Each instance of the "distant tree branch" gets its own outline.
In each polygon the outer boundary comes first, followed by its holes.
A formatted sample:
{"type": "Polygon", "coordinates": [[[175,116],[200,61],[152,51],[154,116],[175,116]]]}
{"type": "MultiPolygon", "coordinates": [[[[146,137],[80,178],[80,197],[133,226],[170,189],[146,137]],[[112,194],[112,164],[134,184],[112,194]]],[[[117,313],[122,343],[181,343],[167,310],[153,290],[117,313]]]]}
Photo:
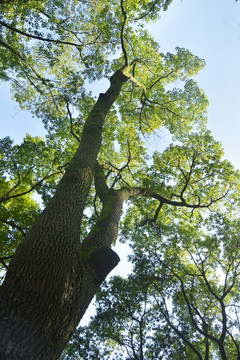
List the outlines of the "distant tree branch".
{"type": "Polygon", "coordinates": [[[8,270],[8,266],[5,262],[5,260],[7,260],[13,257],[11,256],[7,256],[9,257],[0,257],[0,261],[4,267],[8,270]]]}
{"type": "MultiPolygon", "coordinates": [[[[233,342],[236,349],[237,355],[237,356],[236,360],[240,360],[240,355],[239,342],[235,340],[235,339],[232,334],[228,329],[227,332],[227,333],[230,337],[233,342]]],[[[238,317],[238,316],[236,313],[237,317],[238,317]]],[[[239,321],[238,322],[239,324],[239,321]]]]}
{"type": "Polygon", "coordinates": [[[180,338],[191,348],[194,353],[198,356],[199,360],[203,360],[202,356],[192,343],[189,340],[183,332],[178,329],[178,327],[173,324],[169,317],[169,315],[166,303],[164,298],[162,295],[162,299],[164,303],[166,311],[165,312],[162,308],[162,304],[160,304],[156,296],[154,296],[154,298],[159,309],[161,313],[164,317],[167,323],[180,338]]]}
{"type": "Polygon", "coordinates": [[[156,5],[157,5],[158,1],[159,0],[155,0],[155,2],[154,0],[152,4],[151,2],[148,4],[151,4],[151,6],[149,10],[144,14],[137,18],[133,18],[134,21],[138,21],[143,19],[147,17],[153,10],[156,5]]]}
{"type": "Polygon", "coordinates": [[[71,112],[69,106],[69,104],[66,98],[64,98],[64,99],[66,103],[67,110],[70,120],[70,132],[79,143],[80,143],[80,139],[79,138],[76,134],[73,129],[73,121],[71,112]]]}
{"type": "Polygon", "coordinates": [[[0,40],[0,45],[1,45],[9,50],[17,57],[29,66],[31,70],[32,70],[39,80],[45,84],[43,85],[45,85],[49,86],[46,84],[46,80],[41,77],[35,70],[29,62],[20,54],[5,42],[1,39],[0,40]]]}
{"type": "MultiPolygon", "coordinates": [[[[16,170],[17,174],[18,180],[14,186],[1,198],[0,199],[0,203],[1,203],[3,199],[7,199],[11,198],[10,194],[26,179],[34,167],[35,166],[30,166],[27,171],[22,178],[22,180],[18,169],[18,168],[13,158],[12,161],[16,170]]],[[[11,154],[10,157],[12,158],[11,154]]]]}
{"type": "Polygon", "coordinates": [[[6,220],[1,217],[0,216],[0,221],[8,226],[14,227],[15,228],[24,236],[25,236],[25,232],[24,231],[20,226],[21,225],[16,224],[14,221],[10,220],[6,220]]]}
{"type": "Polygon", "coordinates": [[[11,199],[19,197],[27,194],[31,192],[41,185],[44,181],[55,175],[61,174],[62,173],[61,168],[60,170],[50,174],[48,174],[38,181],[32,186],[27,190],[16,194],[10,195],[11,191],[12,192],[22,183],[23,179],[20,180],[22,181],[18,181],[16,185],[15,185],[9,190],[7,194],[6,194],[0,198],[0,203],[2,203],[11,199]]]}
{"type": "Polygon", "coordinates": [[[82,44],[78,44],[71,42],[59,40],[57,40],[46,38],[28,33],[27,33],[8,24],[2,21],[0,21],[0,24],[5,27],[22,35],[29,38],[35,39],[46,42],[54,43],[58,44],[71,45],[78,47],[78,46],[82,46],[82,44]]]}
{"type": "MultiPolygon", "coordinates": [[[[2,46],[6,48],[12,52],[15,56],[28,66],[31,70],[36,76],[38,80],[40,80],[47,88],[49,92],[53,102],[57,109],[58,109],[58,107],[56,103],[51,89],[49,85],[50,80],[48,80],[44,79],[41,75],[39,75],[32,65],[20,54],[14,49],[1,39],[0,40],[0,46],[2,46]]],[[[34,84],[34,86],[38,91],[38,89],[34,84]]],[[[24,72],[26,76],[26,72],[24,70],[24,72]]],[[[41,90],[40,93],[42,94],[41,90]]],[[[29,81],[29,78],[28,79],[29,81]]]]}
{"type": "Polygon", "coordinates": [[[150,85],[147,89],[148,90],[152,89],[157,83],[166,78],[167,78],[174,73],[175,73],[184,67],[176,67],[178,68],[174,69],[168,73],[164,75],[161,76],[150,85]]]}

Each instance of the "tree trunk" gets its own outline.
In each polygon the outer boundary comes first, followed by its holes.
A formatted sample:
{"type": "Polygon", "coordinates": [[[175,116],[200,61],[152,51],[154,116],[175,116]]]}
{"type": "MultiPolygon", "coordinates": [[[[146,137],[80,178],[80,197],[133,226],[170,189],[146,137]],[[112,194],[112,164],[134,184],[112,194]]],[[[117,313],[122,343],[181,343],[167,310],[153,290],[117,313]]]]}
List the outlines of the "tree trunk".
{"type": "Polygon", "coordinates": [[[4,282],[0,289],[0,360],[53,360],[58,358],[66,345],[102,281],[117,264],[119,260],[118,256],[110,248],[112,241],[109,237],[117,235],[115,230],[111,235],[101,232],[101,243],[95,242],[95,236],[91,235],[86,242],[80,243],[80,222],[94,174],[94,168],[101,144],[102,128],[106,115],[117,97],[123,84],[127,79],[123,70],[118,70],[111,79],[111,84],[106,93],[100,95],[85,124],[80,144],[50,203],[36,220],[25,239],[18,248],[11,262],[4,282]]]}

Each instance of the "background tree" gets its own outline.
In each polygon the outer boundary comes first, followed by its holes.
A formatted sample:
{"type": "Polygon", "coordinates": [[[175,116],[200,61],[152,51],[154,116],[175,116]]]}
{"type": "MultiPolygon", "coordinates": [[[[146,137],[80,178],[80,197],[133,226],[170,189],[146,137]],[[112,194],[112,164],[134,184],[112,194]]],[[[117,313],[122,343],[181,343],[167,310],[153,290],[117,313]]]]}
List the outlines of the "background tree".
{"type": "MultiPolygon", "coordinates": [[[[123,203],[132,197],[141,196],[134,204],[141,220],[146,222],[146,214],[152,214],[155,222],[163,205],[191,209],[215,209],[218,201],[222,200],[221,206],[227,207],[229,195],[238,193],[237,175],[228,163],[217,163],[212,157],[213,172],[203,157],[196,161],[199,152],[193,153],[184,164],[179,159],[168,168],[160,165],[165,161],[157,154],[153,157],[154,167],[149,166],[145,138],[164,125],[179,140],[184,140],[193,127],[201,133],[192,137],[208,139],[205,129],[207,98],[191,77],[203,67],[204,62],[185,49],[177,48],[174,54],[160,52],[159,46],[144,28],[144,22],[158,18],[159,10],[166,10],[171,1],[115,1],[100,3],[94,0],[89,2],[75,0],[64,3],[55,1],[1,3],[1,70],[1,79],[12,81],[14,97],[20,104],[42,120],[47,131],[46,139],[26,137],[21,145],[14,145],[8,137],[1,141],[1,206],[0,211],[2,252],[1,261],[7,272],[0,290],[0,359],[56,359],[60,355],[101,283],[120,259],[110,246],[116,240],[123,203]],[[108,90],[96,99],[88,92],[86,83],[107,76],[110,82],[108,90]],[[41,197],[43,211],[31,195],[35,193],[41,197]]],[[[176,146],[169,149],[171,159],[184,153],[183,148],[176,146]]],[[[184,216],[184,212],[175,210],[175,216],[184,216]]],[[[130,224],[128,214],[125,222],[130,224]]]]}
{"type": "Polygon", "coordinates": [[[133,272],[127,279],[116,276],[102,286],[96,297],[96,313],[92,318],[88,327],[79,327],[65,352],[64,359],[88,358],[95,359],[180,359],[239,359],[240,355],[239,344],[239,281],[240,277],[239,244],[239,221],[216,215],[211,215],[205,221],[205,231],[197,229],[192,225],[181,222],[170,228],[162,226],[161,242],[159,239],[159,233],[154,226],[146,226],[140,232],[138,226],[132,238],[132,246],[134,251],[131,259],[134,265],[133,272]],[[97,353],[94,349],[101,349],[101,354],[97,353]]]}

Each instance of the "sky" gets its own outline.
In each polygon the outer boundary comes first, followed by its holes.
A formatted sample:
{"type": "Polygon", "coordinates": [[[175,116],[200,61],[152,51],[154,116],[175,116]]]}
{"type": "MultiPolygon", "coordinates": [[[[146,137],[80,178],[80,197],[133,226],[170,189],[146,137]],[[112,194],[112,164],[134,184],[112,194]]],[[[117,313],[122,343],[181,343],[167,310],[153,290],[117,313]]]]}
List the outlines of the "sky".
{"type": "MultiPolygon", "coordinates": [[[[200,86],[206,94],[210,103],[208,110],[208,127],[212,132],[215,139],[221,141],[225,150],[225,157],[240,169],[240,3],[233,0],[174,0],[168,10],[162,13],[160,20],[153,24],[148,25],[151,32],[159,43],[162,51],[174,51],[175,47],[184,47],[199,57],[205,59],[206,65],[196,78],[200,86]]],[[[1,111],[0,130],[0,137],[9,135],[19,143],[27,132],[34,136],[45,134],[44,133],[40,120],[35,119],[26,111],[20,110],[17,104],[11,100],[10,87],[4,83],[0,88],[0,107],[1,111]]],[[[111,274],[126,273],[125,269],[129,269],[126,262],[126,245],[117,248],[122,262],[111,274]]],[[[169,138],[163,134],[162,138],[156,140],[155,146],[157,147],[157,141],[161,141],[161,145],[168,144],[169,138]]]]}
{"type": "Polygon", "coordinates": [[[233,0],[174,0],[168,10],[162,14],[160,21],[150,27],[150,30],[160,44],[162,52],[169,51],[173,51],[176,46],[185,48],[206,61],[206,65],[196,78],[200,87],[204,90],[210,103],[208,110],[208,127],[212,132],[215,139],[221,141],[225,150],[225,157],[233,163],[236,167],[240,169],[240,62],[240,3],[233,0]]]}

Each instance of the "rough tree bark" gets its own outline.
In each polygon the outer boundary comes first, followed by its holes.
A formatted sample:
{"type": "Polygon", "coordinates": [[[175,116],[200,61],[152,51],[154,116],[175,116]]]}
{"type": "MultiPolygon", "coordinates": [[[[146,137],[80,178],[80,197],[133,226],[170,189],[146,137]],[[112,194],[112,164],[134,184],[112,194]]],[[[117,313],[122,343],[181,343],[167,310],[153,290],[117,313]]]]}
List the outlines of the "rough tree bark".
{"type": "Polygon", "coordinates": [[[106,93],[100,95],[85,124],[80,144],[50,203],[36,220],[25,239],[18,248],[11,262],[4,282],[0,289],[0,360],[53,360],[58,358],[79,322],[99,286],[106,276],[117,264],[119,260],[117,254],[109,248],[117,235],[117,228],[123,201],[133,194],[126,189],[118,192],[111,192],[107,189],[101,191],[101,174],[95,177],[100,179],[96,182],[103,204],[103,209],[98,222],[84,241],[80,244],[80,228],[81,218],[92,181],[97,157],[101,146],[102,128],[106,116],[110,108],[117,98],[122,86],[129,79],[124,73],[125,69],[117,71],[112,77],[110,86],[106,93]]]}

